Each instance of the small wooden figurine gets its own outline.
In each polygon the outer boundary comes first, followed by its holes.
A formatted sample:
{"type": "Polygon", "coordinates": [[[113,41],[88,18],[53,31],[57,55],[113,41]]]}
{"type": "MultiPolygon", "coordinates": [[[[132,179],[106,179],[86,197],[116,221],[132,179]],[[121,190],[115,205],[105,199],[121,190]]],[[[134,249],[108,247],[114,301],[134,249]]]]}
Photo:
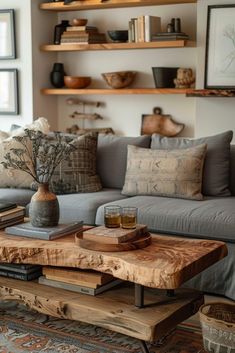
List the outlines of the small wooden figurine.
{"type": "Polygon", "coordinates": [[[194,88],[195,84],[195,77],[191,68],[179,68],[177,71],[177,78],[174,79],[174,83],[176,88],[194,88]]]}
{"type": "Polygon", "coordinates": [[[162,112],[161,108],[157,107],[156,106],[153,110],[153,114],[151,115],[142,115],[142,120],[141,135],[145,135],[143,134],[150,135],[154,133],[155,133],[159,134],[163,136],[172,137],[178,135],[184,128],[184,124],[181,124],[176,122],[172,119],[171,115],[166,115],[162,114],[162,112]]]}

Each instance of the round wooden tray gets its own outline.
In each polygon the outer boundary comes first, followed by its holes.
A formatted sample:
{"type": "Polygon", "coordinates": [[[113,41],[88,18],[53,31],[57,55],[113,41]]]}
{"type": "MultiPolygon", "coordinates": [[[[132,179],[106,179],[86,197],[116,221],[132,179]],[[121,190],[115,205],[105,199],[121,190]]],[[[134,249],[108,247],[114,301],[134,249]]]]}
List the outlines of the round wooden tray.
{"type": "Polygon", "coordinates": [[[144,248],[150,245],[152,239],[151,234],[147,232],[143,235],[134,238],[130,241],[118,244],[106,244],[98,242],[85,239],[82,238],[82,233],[79,233],[75,234],[75,243],[79,245],[82,249],[83,248],[90,250],[105,252],[112,252],[129,251],[144,248]]]}

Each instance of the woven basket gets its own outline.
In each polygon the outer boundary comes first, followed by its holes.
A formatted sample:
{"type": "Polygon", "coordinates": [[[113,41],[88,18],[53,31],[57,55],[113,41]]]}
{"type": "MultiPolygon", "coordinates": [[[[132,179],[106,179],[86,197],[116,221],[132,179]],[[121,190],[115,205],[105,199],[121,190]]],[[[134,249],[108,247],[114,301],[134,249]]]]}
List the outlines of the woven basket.
{"type": "Polygon", "coordinates": [[[235,353],[235,305],[221,302],[223,303],[211,303],[201,306],[199,312],[202,329],[204,347],[207,352],[216,353],[235,353]]]}

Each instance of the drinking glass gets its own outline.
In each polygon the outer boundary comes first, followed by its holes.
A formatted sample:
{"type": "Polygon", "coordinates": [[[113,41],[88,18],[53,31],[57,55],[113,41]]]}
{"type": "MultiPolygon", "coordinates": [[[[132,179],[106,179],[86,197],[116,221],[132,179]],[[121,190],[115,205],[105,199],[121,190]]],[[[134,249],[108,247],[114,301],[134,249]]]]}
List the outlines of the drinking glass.
{"type": "Polygon", "coordinates": [[[122,209],[121,224],[122,228],[128,229],[132,229],[136,228],[137,220],[137,210],[139,210],[135,207],[123,207],[122,209]]]}
{"type": "Polygon", "coordinates": [[[106,227],[111,228],[116,228],[120,227],[121,219],[121,207],[116,205],[111,205],[113,206],[105,206],[104,209],[104,222],[106,227]]]}

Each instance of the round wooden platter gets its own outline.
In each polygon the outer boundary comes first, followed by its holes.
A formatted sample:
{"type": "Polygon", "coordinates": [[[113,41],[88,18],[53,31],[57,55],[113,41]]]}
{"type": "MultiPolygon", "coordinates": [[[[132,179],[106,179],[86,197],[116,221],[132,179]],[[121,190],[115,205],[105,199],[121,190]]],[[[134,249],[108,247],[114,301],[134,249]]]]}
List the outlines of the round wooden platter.
{"type": "Polygon", "coordinates": [[[118,244],[107,244],[81,238],[83,237],[82,233],[79,233],[75,234],[75,243],[79,245],[82,248],[90,250],[105,252],[113,252],[128,251],[140,249],[144,248],[150,245],[151,243],[152,238],[150,233],[146,231],[146,233],[142,235],[132,239],[129,241],[118,244]]]}

